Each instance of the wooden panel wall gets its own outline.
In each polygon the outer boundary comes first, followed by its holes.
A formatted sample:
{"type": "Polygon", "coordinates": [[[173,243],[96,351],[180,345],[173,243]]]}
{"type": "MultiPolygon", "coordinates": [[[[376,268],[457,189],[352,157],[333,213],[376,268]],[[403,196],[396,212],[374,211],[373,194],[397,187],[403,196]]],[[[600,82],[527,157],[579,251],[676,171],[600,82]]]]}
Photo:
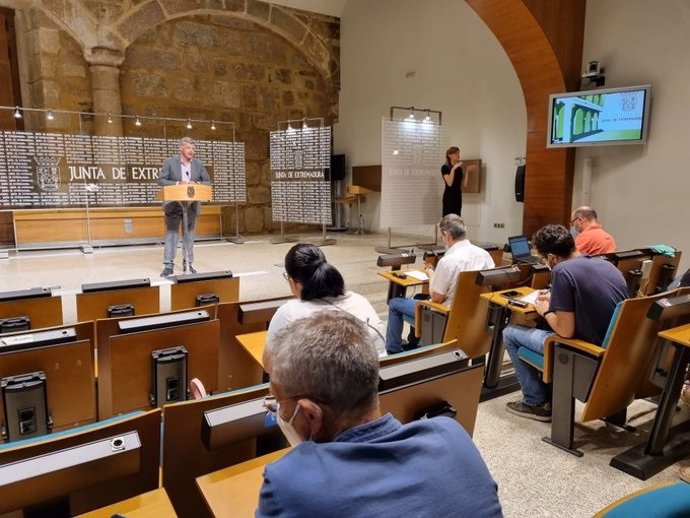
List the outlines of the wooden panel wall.
{"type": "MultiPolygon", "coordinates": [[[[0,106],[22,106],[20,90],[14,18],[14,10],[0,7],[0,106]]],[[[23,119],[14,119],[12,110],[0,110],[0,129],[10,130],[23,129],[23,119]]]]}
{"type": "Polygon", "coordinates": [[[546,223],[567,223],[570,217],[573,179],[574,153],[572,149],[546,149],[548,94],[577,89],[579,83],[586,0],[466,0],[494,34],[506,52],[514,67],[522,87],[527,111],[527,166],[523,215],[523,233],[530,235],[546,223]]]}

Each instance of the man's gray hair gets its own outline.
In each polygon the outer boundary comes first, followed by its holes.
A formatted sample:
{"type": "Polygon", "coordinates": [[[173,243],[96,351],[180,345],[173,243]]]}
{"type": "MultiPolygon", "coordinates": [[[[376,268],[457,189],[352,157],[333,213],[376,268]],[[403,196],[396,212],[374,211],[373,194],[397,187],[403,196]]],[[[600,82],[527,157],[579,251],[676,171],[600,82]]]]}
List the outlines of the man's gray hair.
{"type": "Polygon", "coordinates": [[[190,137],[182,137],[179,142],[179,146],[188,145],[190,145],[195,146],[196,144],[195,140],[190,137]]]}
{"type": "Polygon", "coordinates": [[[463,219],[459,216],[455,214],[448,214],[441,219],[439,223],[439,227],[442,232],[447,232],[455,240],[465,239],[467,230],[463,219]]]}
{"type": "Polygon", "coordinates": [[[277,384],[288,397],[302,396],[326,404],[337,414],[370,410],[377,400],[379,359],[377,352],[364,323],[348,313],[325,310],[294,322],[280,332],[275,338],[267,344],[265,354],[269,357],[271,381],[277,384]]]}

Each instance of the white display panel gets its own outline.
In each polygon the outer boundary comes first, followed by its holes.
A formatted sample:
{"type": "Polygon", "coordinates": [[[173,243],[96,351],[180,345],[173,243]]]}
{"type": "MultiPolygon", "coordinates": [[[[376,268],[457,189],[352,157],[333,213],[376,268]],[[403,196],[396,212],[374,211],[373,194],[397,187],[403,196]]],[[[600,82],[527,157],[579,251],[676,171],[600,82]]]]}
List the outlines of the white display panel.
{"type": "MultiPolygon", "coordinates": [[[[90,206],[155,205],[160,204],[153,199],[159,188],[157,181],[164,160],[178,153],[178,140],[135,137],[120,137],[4,131],[0,133],[0,208],[17,208],[70,206],[75,207],[84,206],[88,194],[90,206]]],[[[220,141],[200,141],[196,142],[196,157],[203,161],[213,179],[213,203],[246,203],[245,151],[244,143],[220,141]]]]}
{"type": "Polygon", "coordinates": [[[271,187],[272,217],[275,222],[284,222],[314,224],[331,224],[331,193],[330,182],[325,180],[325,169],[330,168],[331,142],[331,127],[308,128],[280,130],[270,133],[270,160],[272,175],[271,187]]]}
{"type": "Polygon", "coordinates": [[[443,127],[433,123],[410,120],[394,121],[384,119],[382,125],[382,176],[381,199],[381,228],[412,225],[435,224],[439,221],[442,211],[443,180],[441,176],[440,169],[445,159],[443,145],[446,139],[443,127]]]}

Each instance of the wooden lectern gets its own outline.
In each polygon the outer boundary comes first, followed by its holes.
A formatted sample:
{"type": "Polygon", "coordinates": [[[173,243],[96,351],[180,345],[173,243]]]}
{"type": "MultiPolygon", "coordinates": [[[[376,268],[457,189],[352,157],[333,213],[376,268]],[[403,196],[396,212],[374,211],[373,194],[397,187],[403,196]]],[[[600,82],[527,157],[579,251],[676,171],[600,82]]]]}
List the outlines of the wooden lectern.
{"type": "Polygon", "coordinates": [[[164,186],[159,190],[154,199],[162,201],[194,202],[192,201],[206,202],[212,200],[212,187],[208,185],[190,183],[188,184],[181,184],[164,186]]]}
{"type": "Polygon", "coordinates": [[[196,202],[207,202],[212,200],[212,187],[209,185],[191,183],[180,184],[164,186],[159,190],[154,199],[159,201],[179,203],[182,208],[183,214],[182,231],[183,237],[182,242],[184,262],[185,267],[184,273],[189,274],[190,261],[188,259],[188,251],[185,245],[184,235],[188,227],[188,209],[191,203],[196,202]]]}

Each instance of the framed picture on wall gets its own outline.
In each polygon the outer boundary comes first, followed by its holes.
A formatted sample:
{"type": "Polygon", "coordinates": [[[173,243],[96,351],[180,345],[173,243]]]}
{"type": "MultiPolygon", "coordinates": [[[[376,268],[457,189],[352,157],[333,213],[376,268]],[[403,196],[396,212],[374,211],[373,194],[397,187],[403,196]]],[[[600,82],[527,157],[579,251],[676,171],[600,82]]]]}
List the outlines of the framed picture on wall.
{"type": "Polygon", "coordinates": [[[463,189],[464,193],[480,193],[481,179],[482,163],[481,159],[463,159],[463,163],[462,167],[464,175],[467,175],[467,187],[463,189]]]}

